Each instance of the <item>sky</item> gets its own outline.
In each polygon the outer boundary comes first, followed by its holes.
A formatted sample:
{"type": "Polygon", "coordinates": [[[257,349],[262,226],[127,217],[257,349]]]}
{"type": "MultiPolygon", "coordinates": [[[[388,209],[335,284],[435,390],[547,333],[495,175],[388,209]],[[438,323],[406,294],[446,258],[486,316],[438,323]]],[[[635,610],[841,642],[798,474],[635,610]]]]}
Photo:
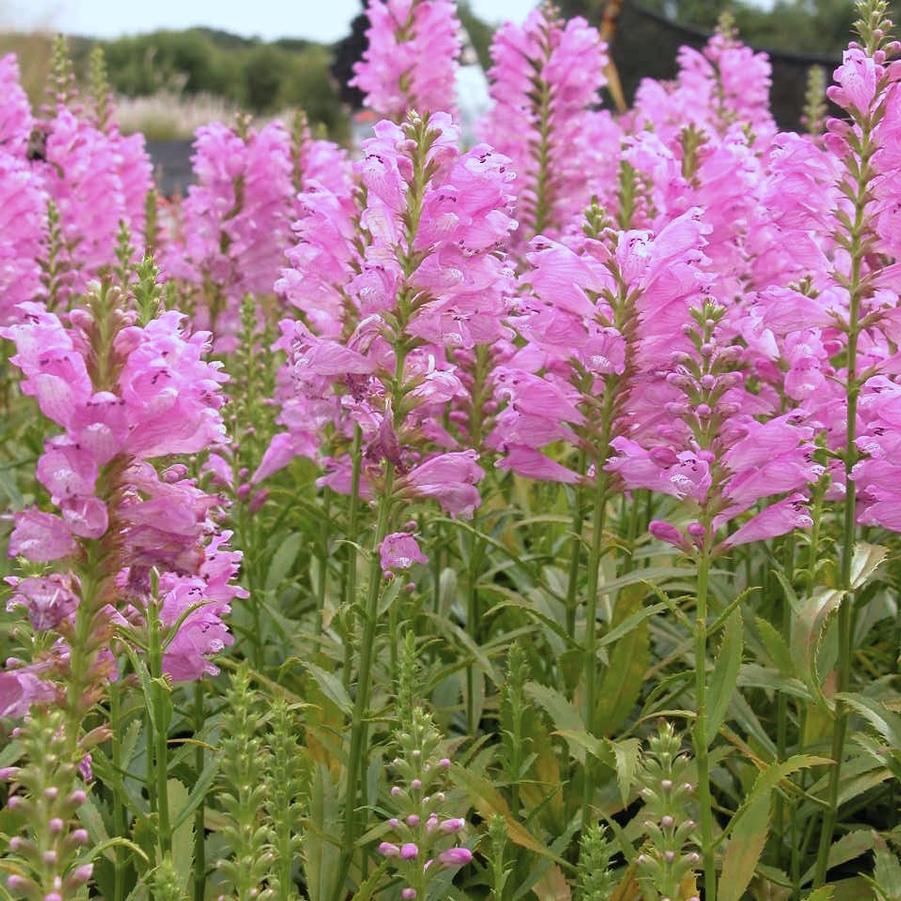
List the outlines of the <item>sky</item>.
{"type": "MultiPolygon", "coordinates": [[[[362,0],[0,0],[0,26],[24,29],[43,28],[86,36],[111,37],[165,28],[178,29],[199,25],[213,27],[247,36],[257,36],[267,39],[282,37],[299,37],[329,42],[341,38],[348,32],[350,20],[362,9],[362,0]]],[[[535,4],[536,0],[471,0],[471,6],[480,17],[491,23],[510,18],[522,19],[535,4]]]]}

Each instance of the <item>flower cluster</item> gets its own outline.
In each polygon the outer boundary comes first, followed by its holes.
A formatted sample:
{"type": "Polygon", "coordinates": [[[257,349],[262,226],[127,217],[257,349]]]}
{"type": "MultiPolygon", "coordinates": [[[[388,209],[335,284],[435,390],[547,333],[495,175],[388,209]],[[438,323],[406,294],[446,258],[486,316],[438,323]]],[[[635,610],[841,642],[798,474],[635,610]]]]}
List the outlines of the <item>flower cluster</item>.
{"type": "Polygon", "coordinates": [[[366,34],[368,45],[361,60],[354,67],[355,76],[350,83],[365,93],[365,104],[383,116],[400,122],[410,110],[422,114],[441,111],[452,113],[455,108],[455,80],[458,56],[462,45],[460,25],[453,0],[368,0],[367,13],[369,24],[366,34]]]}
{"type": "Polygon", "coordinates": [[[644,803],[642,813],[646,818],[642,826],[647,839],[645,847],[636,860],[642,882],[651,887],[663,897],[697,901],[697,895],[690,897],[682,893],[686,881],[700,861],[700,854],[689,849],[697,824],[685,814],[695,788],[689,780],[691,761],[688,754],[682,753],[681,740],[669,723],[663,723],[657,734],[649,739],[648,752],[642,762],[642,771],[638,779],[642,783],[641,796],[644,803]]]}
{"type": "Polygon", "coordinates": [[[423,899],[428,897],[428,884],[442,868],[463,867],[473,859],[472,851],[459,843],[466,826],[465,820],[445,814],[448,798],[441,788],[442,777],[452,765],[450,759],[439,756],[440,736],[428,715],[419,707],[415,707],[406,730],[396,735],[399,755],[392,761],[397,780],[389,794],[395,814],[388,822],[391,838],[380,843],[378,850],[381,855],[391,860],[404,884],[400,894],[402,899],[423,899]]]}
{"type": "MultiPolygon", "coordinates": [[[[37,478],[58,513],[30,507],[17,516],[8,551],[35,563],[67,562],[72,569],[15,581],[12,602],[25,608],[36,631],[54,630],[70,643],[76,612],[87,603],[94,618],[90,655],[99,675],[108,672],[109,658],[103,654],[114,620],[130,614],[132,601],[141,617],[152,568],[162,573],[163,622],[179,629],[166,651],[170,674],[176,679],[195,678],[210,669],[205,656],[220,649],[229,638],[220,618],[241,590],[232,584],[241,553],[228,551],[211,515],[219,501],[199,488],[182,463],[170,465],[160,473],[151,463],[156,458],[195,454],[223,440],[220,387],[225,378],[218,366],[202,359],[209,346],[207,334],[184,335],[181,314],[169,311],[140,327],[133,314],[119,309],[120,292],[106,283],[95,290],[89,310],[72,311],[68,327],[37,303],[21,304],[19,322],[0,333],[15,343],[17,353],[10,360],[23,373],[22,392],[35,398],[44,416],[63,430],[48,440],[37,466],[37,478]]],[[[5,681],[23,678],[12,670],[3,675],[5,681]]]]}
{"type": "Polygon", "coordinates": [[[617,156],[620,130],[606,113],[595,111],[605,79],[606,49],[597,31],[580,18],[565,21],[548,5],[542,5],[531,13],[522,26],[507,23],[498,30],[492,44],[491,94],[494,104],[481,129],[486,140],[511,159],[518,178],[515,184],[521,238],[526,241],[536,234],[560,235],[580,214],[594,193],[607,194],[610,171],[604,160],[617,156]]]}

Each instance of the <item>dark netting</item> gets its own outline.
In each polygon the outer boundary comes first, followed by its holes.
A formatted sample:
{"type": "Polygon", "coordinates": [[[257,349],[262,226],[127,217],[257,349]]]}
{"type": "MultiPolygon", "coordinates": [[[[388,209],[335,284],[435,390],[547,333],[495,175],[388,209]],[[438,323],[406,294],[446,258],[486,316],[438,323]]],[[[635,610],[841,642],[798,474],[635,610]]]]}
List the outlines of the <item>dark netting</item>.
{"type": "MultiPolygon", "coordinates": [[[[687,45],[701,49],[710,36],[706,31],[675,23],[631,0],[624,0],[611,50],[622,84],[626,100],[631,103],[635,90],[642,78],[673,79],[676,73],[676,56],[680,46],[687,45]]],[[[771,96],[773,114],[779,126],[785,129],[798,129],[803,110],[809,70],[816,65],[827,69],[827,82],[840,60],[827,55],[792,54],[755,46],[769,55],[773,69],[771,96]]]]}

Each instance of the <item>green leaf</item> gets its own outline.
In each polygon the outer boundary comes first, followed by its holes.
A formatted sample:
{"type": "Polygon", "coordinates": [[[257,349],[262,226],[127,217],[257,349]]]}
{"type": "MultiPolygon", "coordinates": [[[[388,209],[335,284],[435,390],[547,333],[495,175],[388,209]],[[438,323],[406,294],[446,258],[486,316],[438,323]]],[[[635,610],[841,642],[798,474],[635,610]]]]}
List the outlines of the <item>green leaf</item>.
{"type": "Polygon", "coordinates": [[[194,823],[186,815],[182,817],[182,811],[188,806],[190,798],[187,789],[179,780],[169,779],[167,785],[167,791],[170,812],[179,823],[179,827],[172,827],[172,858],[175,869],[181,880],[182,888],[187,888],[193,867],[193,849],[194,823]]]}
{"type": "MultiPolygon", "coordinates": [[[[828,857],[828,867],[832,868],[848,862],[872,850],[875,846],[875,833],[868,829],[859,829],[847,833],[832,844],[828,857]]],[[[814,869],[812,866],[802,878],[802,885],[812,881],[814,874],[814,869]]]]}
{"type": "Polygon", "coordinates": [[[492,815],[499,814],[505,819],[509,840],[543,857],[568,865],[548,849],[546,842],[541,841],[531,834],[528,829],[512,816],[505,800],[491,782],[482,775],[456,764],[452,768],[451,773],[453,780],[467,792],[473,805],[478,811],[481,817],[487,821],[492,815]]]}
{"type": "Polygon", "coordinates": [[[585,730],[557,730],[555,734],[563,738],[569,746],[571,755],[581,763],[584,763],[585,752],[587,752],[610,767],[615,769],[615,760],[609,749],[610,742],[590,736],[585,730]]]}
{"type": "Polygon", "coordinates": [[[880,897],[886,901],[898,901],[901,897],[901,863],[896,855],[882,838],[877,836],[874,852],[875,858],[875,866],[873,874],[872,883],[877,890],[880,897]]]}
{"type": "Polygon", "coordinates": [[[857,693],[843,693],[835,696],[869,722],[891,747],[897,748],[901,747],[901,716],[893,713],[884,705],[877,701],[857,693]]]}
{"type": "Polygon", "coordinates": [[[856,542],[851,567],[851,589],[855,590],[860,588],[867,583],[888,553],[888,549],[880,545],[874,545],[863,542],[856,542]]]}
{"type": "Polygon", "coordinates": [[[291,569],[300,550],[303,540],[303,534],[295,532],[288,535],[282,542],[272,557],[266,577],[264,589],[267,593],[272,592],[282,583],[291,569]]]}
{"type": "Polygon", "coordinates": [[[389,867],[389,860],[385,859],[380,864],[359,887],[353,896],[352,901],[371,901],[373,895],[379,887],[389,867]]]}
{"type": "Polygon", "coordinates": [[[799,679],[787,677],[776,670],[763,667],[757,664],[743,664],[740,668],[737,683],[739,687],[747,687],[762,688],[773,691],[780,691],[795,697],[810,701],[814,700],[813,696],[804,684],[799,679]]]}
{"type": "Polygon", "coordinates": [[[221,757],[217,754],[209,757],[202,771],[196,780],[186,801],[173,818],[172,827],[173,832],[178,830],[185,821],[199,806],[204,799],[209,788],[218,774],[221,757]]]}
{"type": "Polygon", "coordinates": [[[631,620],[636,623],[616,641],[610,653],[609,665],[605,669],[598,693],[597,707],[595,712],[597,728],[601,734],[609,735],[615,733],[626,720],[639,698],[650,659],[650,635],[648,619],[642,606],[645,591],[642,585],[638,591],[624,591],[616,603],[611,632],[617,631],[618,627],[631,620]]]}
{"type": "Polygon", "coordinates": [[[610,742],[614,754],[617,781],[624,809],[628,805],[632,786],[641,758],[641,741],[635,737],[618,741],[610,742]]]}
{"type": "Polygon", "coordinates": [[[750,805],[732,833],[725,848],[721,881],[720,901],[740,901],[753,876],[768,836],[770,808],[770,792],[766,792],[750,805]]]}
{"type": "Polygon", "coordinates": [[[760,639],[770,659],[782,675],[789,676],[795,676],[795,668],[789,648],[780,632],[770,623],[761,617],[756,617],[755,623],[760,639]]]}
{"type": "Polygon", "coordinates": [[[806,901],[832,901],[834,893],[834,888],[830,884],[817,889],[807,896],[806,901]]]}
{"type": "Polygon", "coordinates": [[[338,677],[315,664],[306,661],[305,667],[321,689],[324,695],[346,714],[350,715],[353,709],[353,704],[344,686],[338,677]]]}
{"type": "MultiPolygon", "coordinates": [[[[708,745],[712,743],[725,719],[729,704],[736,687],[743,649],[742,620],[740,611],[736,609],[727,620],[722,641],[716,659],[708,691],[708,715],[706,737],[708,745]]],[[[696,661],[695,666],[703,666],[705,661],[696,661]]]]}
{"type": "Polygon", "coordinates": [[[823,758],[810,755],[795,755],[782,762],[769,765],[759,773],[751,790],[747,795],[744,801],[734,814],[727,830],[730,834],[736,830],[739,824],[750,808],[762,798],[769,798],[770,793],[781,781],[800,769],[833,763],[827,758],[823,758]]]}
{"type": "Polygon", "coordinates": [[[800,601],[792,622],[791,645],[791,654],[798,674],[822,704],[826,703],[822,693],[820,676],[817,670],[816,659],[824,628],[830,617],[838,609],[844,595],[843,591],[837,589],[825,588],[817,591],[811,596],[800,601]]]}
{"type": "Polygon", "coordinates": [[[547,712],[551,719],[555,728],[559,730],[571,730],[576,731],[585,729],[585,725],[579,713],[574,706],[555,689],[533,682],[528,682],[525,686],[525,691],[527,695],[547,712]]]}

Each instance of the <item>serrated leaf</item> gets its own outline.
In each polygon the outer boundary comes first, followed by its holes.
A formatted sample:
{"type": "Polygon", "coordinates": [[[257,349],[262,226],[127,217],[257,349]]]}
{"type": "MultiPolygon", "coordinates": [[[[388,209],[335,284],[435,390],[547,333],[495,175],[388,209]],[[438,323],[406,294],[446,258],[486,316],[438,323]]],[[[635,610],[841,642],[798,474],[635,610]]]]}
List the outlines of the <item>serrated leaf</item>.
{"type": "Polygon", "coordinates": [[[173,818],[172,827],[173,831],[179,829],[185,821],[200,805],[204,799],[209,788],[212,784],[219,770],[221,756],[217,755],[210,756],[202,771],[194,783],[186,801],[173,818]]]}
{"type": "Polygon", "coordinates": [[[556,730],[567,730],[578,731],[586,729],[582,718],[574,705],[554,689],[534,682],[528,682],[525,686],[525,691],[527,695],[547,712],[556,730]]]}
{"type": "MultiPolygon", "coordinates": [[[[708,714],[706,737],[708,745],[712,743],[725,719],[730,701],[735,690],[742,656],[743,644],[743,628],[740,610],[734,610],[726,623],[722,640],[716,658],[710,684],[708,688],[708,714]]],[[[696,666],[703,666],[705,661],[696,661],[696,666]]]]}
{"type": "Polygon", "coordinates": [[[888,549],[880,545],[875,545],[862,542],[856,542],[851,567],[851,584],[852,590],[857,590],[866,584],[883,561],[888,553],[888,549]]]}
{"type": "Polygon", "coordinates": [[[901,862],[896,854],[881,837],[876,836],[874,849],[875,863],[872,882],[879,892],[881,897],[888,901],[899,901],[901,897],[901,862]]]}
{"type": "Polygon", "coordinates": [[[782,762],[769,765],[759,773],[751,790],[747,795],[744,801],[734,814],[727,830],[730,833],[737,829],[742,818],[746,815],[749,808],[759,800],[764,797],[768,798],[770,793],[781,781],[800,769],[833,763],[827,758],[823,758],[810,755],[795,755],[782,762]]]}
{"type": "Polygon", "coordinates": [[[774,691],[781,691],[787,694],[810,701],[814,700],[812,695],[805,685],[799,679],[787,677],[776,670],[763,667],[757,664],[743,664],[740,668],[737,683],[738,687],[747,687],[762,688],[774,691]]]}
{"type": "Polygon", "coordinates": [[[795,668],[789,648],[782,634],[770,623],[761,617],[756,617],[755,624],[761,641],[772,662],[783,676],[795,676],[795,668]]]}
{"type": "Polygon", "coordinates": [[[641,741],[635,737],[618,741],[610,742],[614,756],[617,781],[624,809],[628,804],[632,786],[641,759],[641,741]]]}
{"type": "Polygon", "coordinates": [[[838,609],[844,595],[843,590],[824,588],[799,602],[793,619],[790,645],[792,657],[798,673],[817,698],[825,703],[822,694],[821,681],[816,664],[816,658],[823,630],[831,615],[838,609]]]}
{"type": "Polygon", "coordinates": [[[770,808],[770,792],[766,792],[750,805],[732,833],[724,852],[720,897],[721,901],[740,901],[754,874],[768,836],[770,808]]]}
{"type": "MultiPolygon", "coordinates": [[[[859,829],[847,833],[832,844],[828,857],[828,868],[832,868],[848,862],[872,850],[875,845],[875,833],[868,829],[859,829]]],[[[814,875],[814,869],[812,866],[803,877],[802,884],[806,884],[812,880],[814,875]]]]}
{"type": "Polygon", "coordinates": [[[173,864],[178,875],[183,889],[187,888],[193,867],[193,845],[194,825],[187,815],[182,816],[182,812],[188,805],[190,798],[186,788],[179,780],[169,779],[167,785],[167,791],[170,814],[173,819],[179,823],[178,827],[173,826],[171,835],[172,839],[172,856],[173,864]]]}
{"type": "Polygon", "coordinates": [[[857,693],[843,693],[836,696],[872,725],[891,747],[901,748],[901,716],[892,712],[880,702],[857,693]]]}

